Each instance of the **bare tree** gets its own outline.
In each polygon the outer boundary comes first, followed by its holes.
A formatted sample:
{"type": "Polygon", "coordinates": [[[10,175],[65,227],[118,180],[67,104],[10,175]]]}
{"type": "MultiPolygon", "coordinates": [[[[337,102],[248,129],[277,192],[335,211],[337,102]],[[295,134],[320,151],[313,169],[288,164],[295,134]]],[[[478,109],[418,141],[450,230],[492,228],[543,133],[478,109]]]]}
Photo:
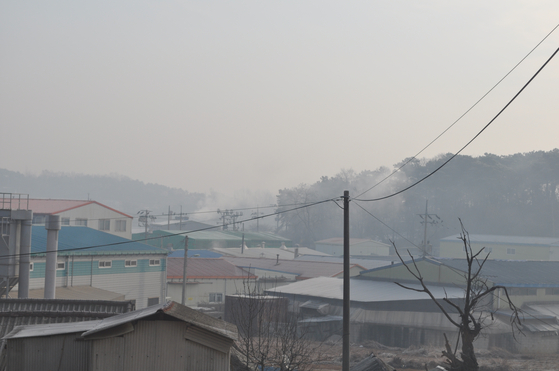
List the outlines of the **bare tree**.
{"type": "Polygon", "coordinates": [[[319,356],[320,344],[307,338],[305,328],[300,325],[298,316],[288,312],[288,298],[267,296],[259,294],[256,283],[246,280],[243,294],[228,297],[230,302],[226,304],[225,319],[229,322],[236,324],[238,328],[238,339],[234,346],[235,351],[244,364],[244,370],[263,370],[267,367],[275,367],[282,371],[290,371],[295,370],[302,371],[309,370],[313,363],[319,356]]]}
{"type": "Polygon", "coordinates": [[[413,256],[408,252],[412,264],[404,262],[394,244],[393,245],[400,260],[407,270],[421,284],[421,289],[414,288],[395,282],[399,286],[409,290],[426,293],[433,301],[446,318],[458,329],[458,339],[454,350],[450,344],[445,333],[445,349],[442,353],[446,360],[449,371],[477,371],[479,367],[474,350],[474,341],[480,334],[485,326],[485,321],[489,316],[493,318],[493,308],[487,307],[486,303],[496,290],[503,290],[506,296],[509,307],[512,312],[510,323],[514,334],[521,331],[521,323],[519,315],[520,310],[511,301],[505,286],[489,286],[488,281],[481,276],[482,269],[489,256],[489,252],[483,259],[479,258],[484,248],[474,253],[471,247],[469,235],[460,220],[462,231],[459,238],[464,244],[467,266],[467,270],[464,275],[465,295],[462,304],[457,304],[446,297],[441,299],[458,312],[459,318],[454,317],[435,297],[426,284],[413,256]],[[460,357],[457,356],[459,342],[461,342],[461,348],[460,357]]]}

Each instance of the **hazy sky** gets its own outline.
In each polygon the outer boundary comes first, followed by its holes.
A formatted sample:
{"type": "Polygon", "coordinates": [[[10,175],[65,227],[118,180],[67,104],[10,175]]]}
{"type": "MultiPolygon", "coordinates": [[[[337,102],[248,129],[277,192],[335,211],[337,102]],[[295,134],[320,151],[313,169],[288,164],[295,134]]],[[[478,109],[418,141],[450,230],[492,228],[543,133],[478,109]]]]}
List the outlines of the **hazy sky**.
{"type": "MultiPolygon", "coordinates": [[[[345,167],[360,171],[394,164],[414,154],[446,128],[490,88],[559,23],[559,2],[555,0],[433,1],[108,1],[1,1],[0,12],[0,168],[35,174],[43,170],[92,174],[118,173],[136,179],[200,192],[263,189],[271,191],[317,181],[322,175],[333,176],[345,167]]],[[[559,146],[559,60],[558,56],[517,101],[464,154],[480,155],[486,152],[500,154],[552,149],[559,146]]],[[[519,68],[477,108],[422,155],[428,157],[458,150],[502,108],[559,45],[558,29],[519,68]]]]}

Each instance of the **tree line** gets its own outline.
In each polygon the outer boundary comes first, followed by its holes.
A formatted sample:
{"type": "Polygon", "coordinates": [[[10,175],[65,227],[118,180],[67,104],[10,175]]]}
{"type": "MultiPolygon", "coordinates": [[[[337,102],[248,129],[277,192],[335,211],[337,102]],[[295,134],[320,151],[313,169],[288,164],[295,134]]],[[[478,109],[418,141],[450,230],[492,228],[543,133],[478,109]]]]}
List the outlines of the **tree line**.
{"type": "MultiPolygon", "coordinates": [[[[418,185],[398,195],[381,201],[369,202],[364,200],[377,198],[396,193],[431,173],[453,155],[445,154],[428,159],[406,159],[390,168],[382,167],[376,170],[357,173],[352,170],[344,170],[332,177],[325,176],[311,185],[302,184],[296,187],[279,190],[277,197],[279,211],[290,210],[297,203],[309,203],[341,196],[344,190],[349,190],[353,199],[350,205],[351,238],[369,238],[388,243],[394,240],[399,246],[420,245],[423,240],[424,226],[419,215],[424,213],[428,200],[428,212],[441,218],[432,217],[435,223],[428,225],[428,240],[436,247],[440,238],[460,233],[459,217],[467,226],[472,234],[508,235],[546,237],[559,237],[559,225],[558,189],[559,181],[559,148],[549,151],[538,151],[502,156],[487,153],[478,157],[459,155],[443,168],[418,185]],[[388,177],[396,169],[405,164],[401,170],[388,177]]],[[[276,232],[303,246],[313,246],[316,241],[329,238],[342,236],[342,210],[339,203],[330,202],[277,215],[276,232]]]]}

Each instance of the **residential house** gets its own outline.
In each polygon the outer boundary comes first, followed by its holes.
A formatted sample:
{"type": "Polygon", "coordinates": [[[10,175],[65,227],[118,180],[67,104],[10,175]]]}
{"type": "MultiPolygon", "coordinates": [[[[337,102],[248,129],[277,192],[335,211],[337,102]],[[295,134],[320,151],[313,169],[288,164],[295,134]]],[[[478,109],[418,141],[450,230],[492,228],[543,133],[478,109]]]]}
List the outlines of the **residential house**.
{"type": "Polygon", "coordinates": [[[237,337],[237,330],[235,326],[224,321],[216,319],[174,302],[169,302],[100,320],[94,321],[45,325],[19,326],[6,336],[6,363],[8,369],[27,371],[43,370],[78,371],[101,370],[108,371],[135,370],[174,370],[229,371],[230,365],[231,348],[237,337]]]}
{"type": "Polygon", "coordinates": [[[87,200],[44,199],[28,199],[25,206],[29,210],[33,210],[33,224],[44,224],[47,215],[59,215],[63,226],[85,226],[128,239],[132,239],[132,225],[133,217],[95,201],[87,200]]]}

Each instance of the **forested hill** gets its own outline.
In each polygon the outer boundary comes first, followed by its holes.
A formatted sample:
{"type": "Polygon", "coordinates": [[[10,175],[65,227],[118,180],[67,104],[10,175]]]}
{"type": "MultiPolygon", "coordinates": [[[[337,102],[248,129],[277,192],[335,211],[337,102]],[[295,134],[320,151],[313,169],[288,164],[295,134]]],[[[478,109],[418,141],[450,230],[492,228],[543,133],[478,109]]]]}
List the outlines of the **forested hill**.
{"type": "MultiPolygon", "coordinates": [[[[418,185],[396,196],[380,201],[364,201],[395,193],[431,173],[449,158],[451,154],[441,155],[431,159],[412,160],[397,173],[365,194],[359,195],[390,174],[394,170],[386,168],[358,173],[349,170],[332,177],[324,177],[315,183],[281,190],[278,197],[279,204],[288,205],[297,202],[311,202],[342,195],[344,189],[350,190],[350,196],[354,198],[351,203],[351,238],[373,238],[387,242],[393,239],[401,245],[411,245],[406,239],[416,244],[422,244],[424,229],[419,214],[424,213],[427,199],[430,214],[436,214],[432,220],[439,223],[429,226],[428,237],[433,245],[438,245],[439,239],[459,232],[459,217],[470,234],[484,234],[553,237],[559,237],[559,210],[558,195],[559,173],[559,149],[546,152],[541,151],[505,156],[486,154],[480,157],[458,156],[439,171],[418,185]],[[397,233],[385,227],[383,223],[394,229],[397,233]]],[[[342,209],[337,205],[331,202],[281,215],[278,226],[286,236],[303,245],[311,245],[313,241],[342,235],[342,209]]],[[[407,159],[393,168],[401,166],[407,159]]],[[[279,209],[290,209],[286,206],[279,209]]]]}
{"type": "Polygon", "coordinates": [[[24,193],[29,194],[31,198],[48,198],[84,200],[91,199],[134,216],[141,209],[147,209],[159,212],[165,210],[168,205],[182,205],[184,210],[196,210],[204,200],[204,194],[198,193],[190,193],[181,189],[167,187],[162,185],[146,183],[123,176],[103,176],[76,174],[44,172],[37,176],[23,174],[3,169],[0,169],[0,192],[13,193],[24,193]]]}

